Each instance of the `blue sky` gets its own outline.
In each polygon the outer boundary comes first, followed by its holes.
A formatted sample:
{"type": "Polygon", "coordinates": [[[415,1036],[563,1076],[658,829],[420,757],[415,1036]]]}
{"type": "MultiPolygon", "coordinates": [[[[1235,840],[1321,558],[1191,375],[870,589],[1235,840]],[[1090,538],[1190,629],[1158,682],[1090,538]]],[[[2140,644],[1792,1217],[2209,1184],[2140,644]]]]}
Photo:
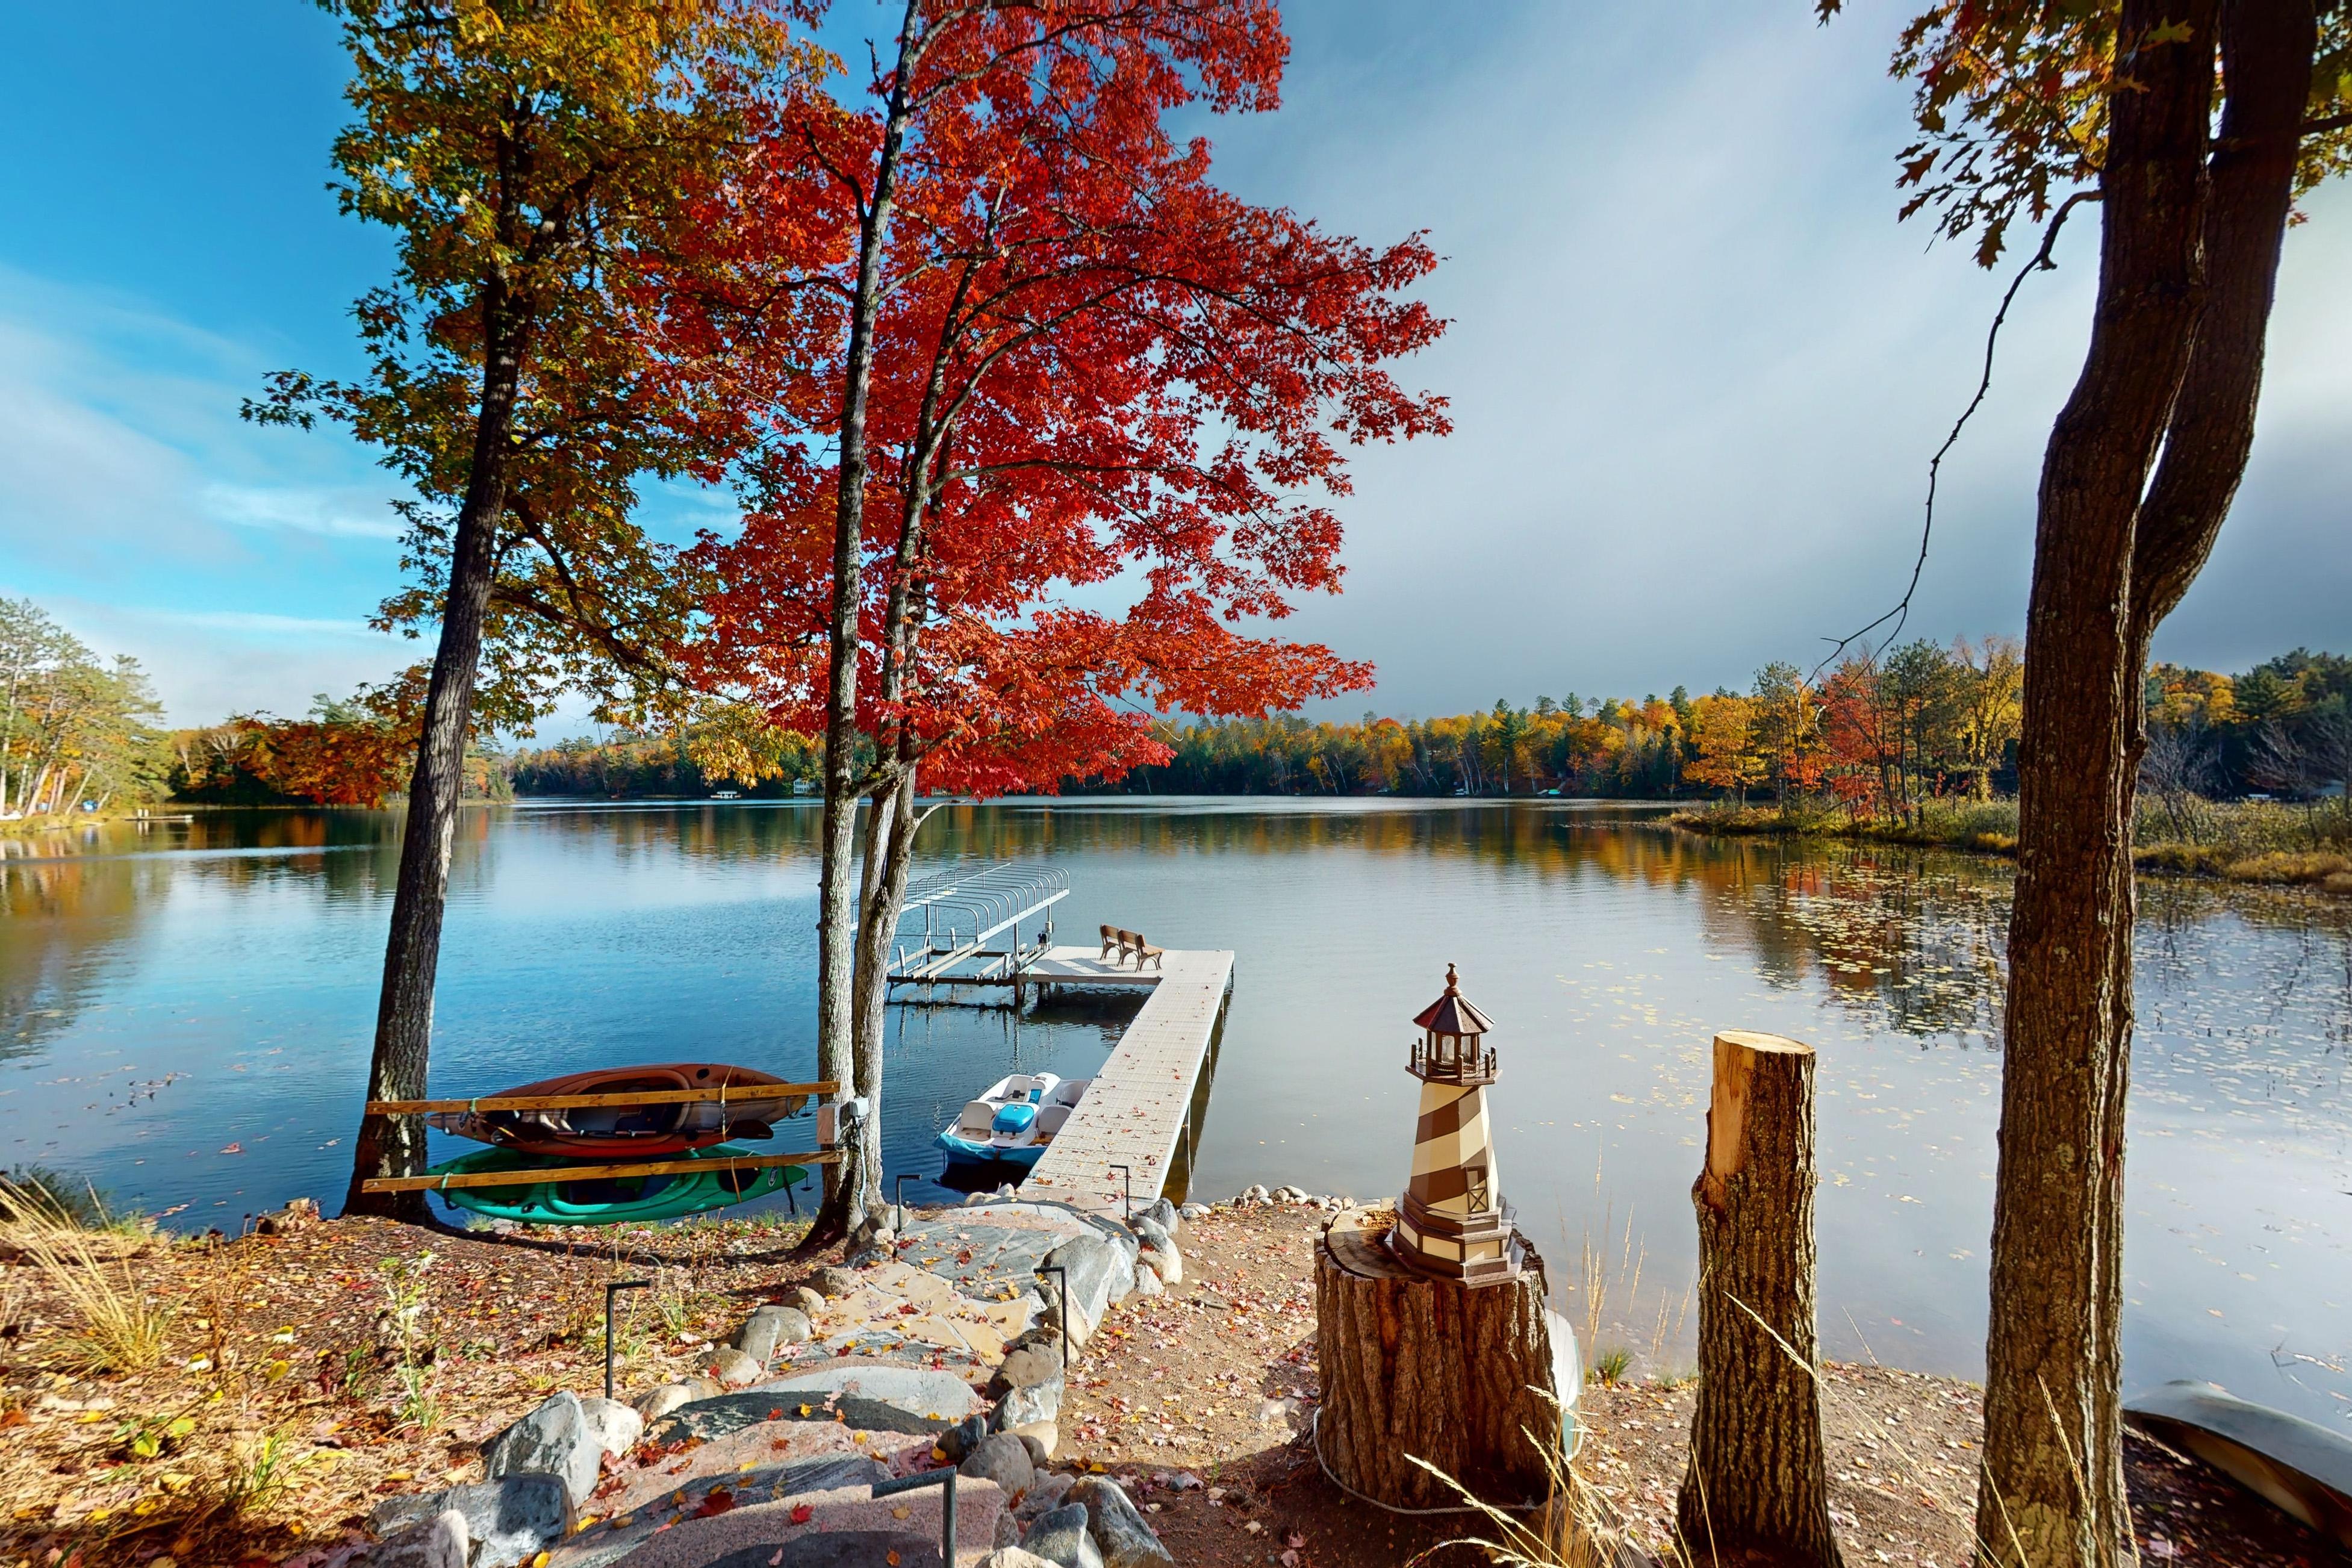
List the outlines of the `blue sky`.
{"type": "MultiPolygon", "coordinates": [[[[1380,667],[1381,690],[1347,707],[1440,712],[1510,697],[1739,684],[1769,658],[1803,659],[1892,602],[1909,566],[1925,461],[1970,389],[1999,280],[1895,217],[1892,153],[1906,132],[1906,93],[1882,68],[1902,8],[1867,3],[1822,30],[1806,5],[1590,6],[1323,0],[1290,7],[1296,50],[1278,114],[1206,123],[1230,184],[1374,240],[1424,227],[1446,260],[1426,291],[1454,329],[1404,374],[1454,399],[1454,437],[1364,455],[1348,502],[1349,589],[1290,623],[1380,667]]],[[[324,186],[343,68],[331,21],[298,0],[22,9],[0,67],[0,593],[33,595],[96,647],[142,657],[181,722],[257,707],[286,711],[398,667],[415,652],[362,626],[398,573],[387,478],[339,437],[253,429],[236,412],[270,369],[356,370],[348,304],[388,268],[386,238],[339,216],[324,186]]],[[[2261,438],[2238,509],[2213,562],[2160,641],[2161,655],[2230,668],[2295,644],[2352,647],[2352,558],[2342,522],[2352,479],[2352,315],[2338,282],[2352,261],[2352,205],[2329,191],[2290,238],[2261,438]]],[[[1937,637],[2021,628],[2039,450],[2082,353],[2095,232],[2084,223],[2014,314],[1993,396],[1948,469],[1947,510],[1913,626],[1937,637]]],[[[870,10],[854,0],[833,31],[846,39],[870,10]]]]}

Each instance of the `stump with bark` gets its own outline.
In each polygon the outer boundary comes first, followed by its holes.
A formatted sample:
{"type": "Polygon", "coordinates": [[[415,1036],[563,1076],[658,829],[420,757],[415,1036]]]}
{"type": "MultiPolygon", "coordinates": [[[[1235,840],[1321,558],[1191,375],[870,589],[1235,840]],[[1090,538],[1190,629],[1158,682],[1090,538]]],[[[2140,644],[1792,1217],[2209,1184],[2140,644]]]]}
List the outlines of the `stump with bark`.
{"type": "Polygon", "coordinates": [[[1700,1236],[1698,1386],[1692,1426],[1689,1467],[1678,1500],[1677,1525],[1694,1559],[1837,1567],[1841,1561],[1829,1516],[1816,1366],[1812,1054],[1811,1047],[1775,1036],[1732,1030],[1717,1036],[1705,1169],[1692,1190],[1700,1236]]]}
{"type": "Polygon", "coordinates": [[[1523,1272],[1508,1281],[1476,1287],[1418,1273],[1396,1258],[1384,1243],[1395,1212],[1383,1207],[1347,1209],[1328,1226],[1317,1252],[1318,1357],[1322,1392],[1316,1442],[1324,1464],[1348,1488],[1392,1507],[1424,1508],[1460,1505],[1461,1496],[1408,1457],[1419,1457],[1496,1505],[1542,1504],[1550,1490],[1561,1437],[1561,1413],[1544,1394],[1572,1403],[1576,1389],[1554,1389],[1554,1352],[1538,1258],[1528,1249],[1523,1272]]]}

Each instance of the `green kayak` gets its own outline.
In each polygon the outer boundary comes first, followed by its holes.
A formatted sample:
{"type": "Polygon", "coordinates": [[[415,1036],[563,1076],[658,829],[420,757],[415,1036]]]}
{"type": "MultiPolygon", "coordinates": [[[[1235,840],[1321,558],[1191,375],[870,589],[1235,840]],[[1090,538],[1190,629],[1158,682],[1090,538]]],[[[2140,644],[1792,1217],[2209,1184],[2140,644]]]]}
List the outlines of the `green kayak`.
{"type": "MultiPolygon", "coordinates": [[[[772,1166],[681,1173],[438,1189],[446,1201],[476,1213],[525,1224],[588,1225],[652,1222],[725,1207],[781,1191],[806,1177],[804,1166],[772,1166]]],[[[576,1157],[529,1153],[507,1148],[489,1148],[434,1166],[426,1173],[436,1175],[564,1168],[581,1163],[576,1157]]],[[[719,1144],[666,1157],[672,1159],[717,1160],[751,1155],[756,1152],[733,1144],[719,1144]]]]}

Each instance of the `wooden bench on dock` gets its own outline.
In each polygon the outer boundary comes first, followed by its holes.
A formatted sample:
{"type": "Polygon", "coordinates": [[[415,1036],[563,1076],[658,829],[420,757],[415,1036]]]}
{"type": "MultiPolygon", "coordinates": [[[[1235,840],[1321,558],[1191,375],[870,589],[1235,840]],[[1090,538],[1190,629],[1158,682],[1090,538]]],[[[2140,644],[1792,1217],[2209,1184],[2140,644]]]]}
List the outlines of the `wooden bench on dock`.
{"type": "Polygon", "coordinates": [[[1148,959],[1155,968],[1162,967],[1164,950],[1148,943],[1141,934],[1106,924],[1099,927],[1102,942],[1100,957],[1111,959],[1116,950],[1116,962],[1123,963],[1132,955],[1139,971],[1148,959]]]}

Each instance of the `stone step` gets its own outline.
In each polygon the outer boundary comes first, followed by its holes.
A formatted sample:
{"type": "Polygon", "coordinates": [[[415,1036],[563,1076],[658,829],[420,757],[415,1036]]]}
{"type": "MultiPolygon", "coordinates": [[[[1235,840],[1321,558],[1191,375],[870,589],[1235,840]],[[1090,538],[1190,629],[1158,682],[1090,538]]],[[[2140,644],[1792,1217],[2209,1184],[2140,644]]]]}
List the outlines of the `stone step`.
{"type": "MultiPolygon", "coordinates": [[[[926,1550],[921,1555],[896,1540],[887,1548],[900,1551],[903,1568],[925,1562],[939,1564],[941,1493],[934,1488],[875,1500],[867,1485],[788,1493],[772,1500],[741,1501],[725,1511],[705,1515],[693,1507],[652,1519],[640,1515],[618,1530],[606,1523],[591,1525],[551,1555],[548,1568],[708,1568],[741,1559],[764,1565],[781,1551],[782,1563],[863,1563],[862,1555],[824,1557],[825,1548],[800,1544],[821,1537],[865,1534],[901,1537],[926,1550]]],[[[974,1563],[992,1548],[1006,1502],[1003,1491],[987,1480],[963,1478],[957,1483],[957,1564],[974,1563]]],[[[887,1551],[873,1559],[886,1562],[887,1551]]]]}

